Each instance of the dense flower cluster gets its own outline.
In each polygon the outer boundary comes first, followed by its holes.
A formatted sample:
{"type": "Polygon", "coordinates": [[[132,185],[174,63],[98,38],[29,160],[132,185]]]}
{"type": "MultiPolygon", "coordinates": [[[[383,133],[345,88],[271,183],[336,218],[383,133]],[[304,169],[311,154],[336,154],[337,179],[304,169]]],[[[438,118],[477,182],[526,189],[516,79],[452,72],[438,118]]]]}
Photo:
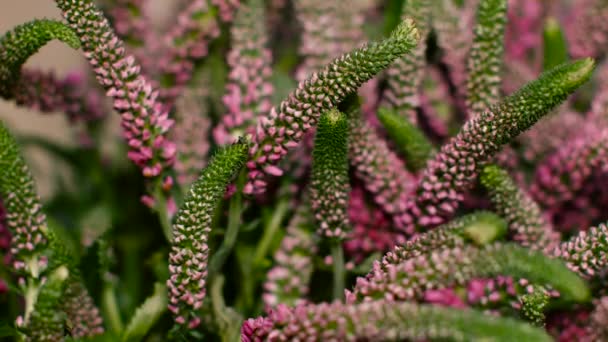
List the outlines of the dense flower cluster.
{"type": "Polygon", "coordinates": [[[607,338],[608,198],[608,82],[606,1],[440,0],[377,1],[373,0],[206,0],[178,1],[166,10],[167,24],[157,24],[146,0],[55,0],[64,20],[32,20],[0,36],[0,98],[39,112],[64,112],[83,139],[80,144],[61,144],[42,138],[9,133],[8,126],[0,122],[0,254],[0,302],[1,336],[25,341],[116,340],[329,341],[473,340],[512,341],[600,341],[607,338]],[[93,77],[78,69],[61,76],[24,63],[53,39],[82,52],[93,77]],[[52,158],[41,177],[53,176],[51,195],[41,198],[19,145],[43,148],[52,158]],[[126,143],[116,149],[110,142],[114,137],[104,95],[119,115],[126,143]],[[131,159],[137,167],[126,167],[124,159],[131,159]]]}

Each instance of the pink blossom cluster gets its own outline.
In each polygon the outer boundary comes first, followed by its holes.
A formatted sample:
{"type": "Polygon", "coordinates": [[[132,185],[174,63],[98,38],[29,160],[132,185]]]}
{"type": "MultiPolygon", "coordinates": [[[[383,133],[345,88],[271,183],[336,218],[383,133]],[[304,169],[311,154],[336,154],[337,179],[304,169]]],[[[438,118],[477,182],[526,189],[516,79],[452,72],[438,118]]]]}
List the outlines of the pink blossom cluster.
{"type": "Polygon", "coordinates": [[[405,229],[404,223],[398,219],[404,213],[409,196],[413,191],[417,182],[416,177],[408,172],[403,162],[388,146],[386,141],[379,136],[373,128],[368,126],[362,119],[351,115],[350,122],[350,128],[349,161],[354,170],[355,176],[362,181],[367,191],[374,195],[374,200],[391,218],[396,226],[401,229],[405,229]]]}
{"type": "Polygon", "coordinates": [[[131,56],[126,55],[124,44],[115,34],[109,23],[91,1],[80,0],[58,0],[56,1],[69,25],[79,37],[86,57],[93,68],[98,81],[106,90],[107,95],[113,99],[113,107],[121,116],[121,124],[130,149],[128,155],[131,160],[142,169],[142,173],[146,177],[153,178],[161,176],[164,170],[171,168],[174,162],[176,151],[175,144],[166,137],[169,130],[173,125],[173,121],[158,100],[158,94],[140,73],[140,67],[131,56]]]}
{"type": "Polygon", "coordinates": [[[25,106],[43,112],[51,112],[60,111],[65,113],[71,122],[87,122],[99,120],[105,116],[104,106],[104,102],[99,93],[94,89],[87,87],[84,77],[80,72],[69,73],[65,78],[59,78],[52,72],[47,73],[34,70],[26,70],[22,71],[15,93],[15,100],[18,105],[25,106]]]}
{"type": "Polygon", "coordinates": [[[382,210],[366,203],[364,191],[360,186],[355,186],[349,194],[348,215],[352,229],[343,244],[345,252],[355,263],[359,263],[375,252],[382,252],[387,251],[396,244],[398,245],[404,243],[405,239],[400,235],[395,233],[391,228],[391,221],[382,210]]]}
{"type": "Polygon", "coordinates": [[[306,297],[309,291],[310,280],[313,270],[313,258],[317,251],[317,247],[313,236],[314,230],[310,229],[311,223],[309,214],[305,208],[302,208],[308,204],[304,204],[298,210],[290,221],[286,230],[286,234],[281,241],[281,244],[274,255],[275,266],[271,268],[267,275],[267,279],[264,285],[264,291],[263,300],[266,305],[270,307],[274,307],[281,303],[288,305],[295,305],[306,302],[306,297]]]}
{"type": "Polygon", "coordinates": [[[231,30],[232,45],[227,57],[229,67],[228,82],[223,100],[227,113],[222,116],[221,123],[214,129],[213,134],[217,144],[222,145],[233,142],[240,136],[251,134],[258,116],[266,115],[272,106],[270,98],[273,92],[273,87],[270,82],[272,57],[271,52],[267,47],[267,34],[263,19],[263,10],[261,2],[255,1],[250,4],[242,5],[239,9],[231,30]]]}
{"type": "Polygon", "coordinates": [[[541,45],[543,20],[544,15],[543,10],[543,4],[537,1],[515,0],[508,0],[508,7],[507,18],[509,23],[505,33],[505,49],[506,55],[509,60],[529,61],[532,53],[541,45]]]}
{"type": "Polygon", "coordinates": [[[176,102],[175,118],[176,122],[171,134],[175,143],[178,152],[174,166],[177,178],[177,182],[184,187],[190,186],[199,176],[200,172],[207,164],[207,158],[210,147],[210,143],[207,137],[210,130],[211,123],[208,116],[207,106],[203,103],[207,100],[208,90],[205,85],[199,85],[186,90],[176,102]]]}
{"type": "Polygon", "coordinates": [[[148,6],[150,2],[147,0],[114,0],[107,14],[118,37],[124,40],[128,47],[129,52],[133,53],[142,67],[142,71],[147,75],[151,75],[154,70],[154,56],[158,51],[159,46],[154,30],[151,29],[152,21],[148,13],[148,6]]]}
{"type": "MultiPolygon", "coordinates": [[[[160,76],[160,92],[159,97],[166,109],[170,109],[173,103],[179,96],[194,73],[196,62],[207,56],[209,42],[220,35],[219,23],[214,15],[214,6],[210,4],[208,0],[194,0],[186,3],[184,7],[178,15],[176,24],[163,36],[161,43],[161,50],[166,52],[159,57],[157,65],[160,76]]],[[[224,7],[223,15],[227,17],[232,6],[224,7]]],[[[217,2],[223,4],[225,0],[217,2]]]]}

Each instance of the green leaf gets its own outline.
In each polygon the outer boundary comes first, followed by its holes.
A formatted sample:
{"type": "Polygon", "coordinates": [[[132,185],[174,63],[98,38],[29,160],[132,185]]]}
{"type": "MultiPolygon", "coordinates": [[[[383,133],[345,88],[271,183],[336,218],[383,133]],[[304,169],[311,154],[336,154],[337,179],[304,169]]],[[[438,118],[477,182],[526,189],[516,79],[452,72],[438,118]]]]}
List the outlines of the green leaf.
{"type": "Polygon", "coordinates": [[[144,301],[142,305],[138,307],[126,328],[122,337],[122,341],[141,341],[158,320],[162,314],[167,310],[167,289],[165,285],[161,283],[155,283],[154,288],[154,293],[144,301]]]}
{"type": "Polygon", "coordinates": [[[397,149],[402,153],[405,158],[406,163],[406,167],[412,171],[417,171],[423,168],[435,152],[435,148],[423,132],[404,117],[398,114],[393,110],[385,108],[380,108],[377,112],[377,116],[379,120],[383,125],[391,139],[395,142],[397,149]]]}

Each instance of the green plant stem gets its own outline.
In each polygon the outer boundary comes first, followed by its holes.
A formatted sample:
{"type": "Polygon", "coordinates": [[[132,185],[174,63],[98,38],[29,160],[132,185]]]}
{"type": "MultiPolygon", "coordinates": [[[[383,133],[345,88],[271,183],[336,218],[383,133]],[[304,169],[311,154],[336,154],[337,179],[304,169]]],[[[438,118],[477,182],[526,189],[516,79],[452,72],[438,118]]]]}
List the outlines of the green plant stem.
{"type": "Polygon", "coordinates": [[[167,201],[164,193],[161,186],[160,182],[157,183],[160,183],[156,185],[155,197],[157,204],[156,208],[155,208],[159,218],[160,223],[167,241],[172,242],[172,228],[171,221],[168,214],[167,207],[167,201]]]}
{"type": "Polygon", "coordinates": [[[261,240],[257,247],[254,255],[253,264],[257,266],[261,264],[269,249],[272,241],[280,227],[280,225],[288,211],[289,207],[288,198],[283,198],[278,204],[274,211],[273,215],[268,225],[265,226],[265,229],[261,240]]]}
{"type": "Polygon", "coordinates": [[[210,295],[211,297],[213,314],[219,329],[219,334],[221,337],[222,342],[231,342],[236,340],[240,337],[239,328],[242,322],[241,318],[228,308],[226,307],[222,292],[225,278],[222,274],[218,274],[212,281],[210,289],[210,295]]]}
{"type": "Polygon", "coordinates": [[[208,277],[211,278],[220,271],[234,247],[236,243],[239,232],[239,229],[241,225],[241,218],[243,210],[242,195],[241,190],[244,178],[240,176],[239,181],[238,189],[232,197],[230,201],[229,208],[228,223],[224,238],[220,247],[213,255],[210,262],[208,271],[209,273],[208,277]]]}
{"type": "Polygon", "coordinates": [[[332,245],[331,250],[332,254],[333,268],[333,296],[334,300],[340,300],[341,302],[344,293],[345,283],[345,277],[344,256],[343,249],[340,241],[335,241],[332,245]]]}
{"type": "Polygon", "coordinates": [[[114,290],[114,285],[107,281],[103,288],[102,293],[102,309],[111,331],[119,337],[123,330],[123,323],[121,319],[117,302],[114,290]]]}

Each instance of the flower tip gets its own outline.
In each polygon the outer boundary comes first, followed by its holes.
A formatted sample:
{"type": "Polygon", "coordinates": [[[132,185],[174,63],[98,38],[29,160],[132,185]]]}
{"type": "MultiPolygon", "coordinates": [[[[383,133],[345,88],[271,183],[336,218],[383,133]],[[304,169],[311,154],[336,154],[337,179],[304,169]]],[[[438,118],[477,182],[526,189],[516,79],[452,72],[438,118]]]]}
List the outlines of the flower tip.
{"type": "Polygon", "coordinates": [[[414,20],[410,18],[407,18],[403,20],[391,34],[391,38],[399,40],[404,40],[409,42],[407,43],[413,43],[417,44],[420,40],[420,33],[414,22],[414,20]]]}
{"type": "Polygon", "coordinates": [[[595,60],[590,57],[578,59],[568,65],[568,74],[567,85],[573,88],[576,88],[588,81],[592,74],[596,64],[595,60]]]}

